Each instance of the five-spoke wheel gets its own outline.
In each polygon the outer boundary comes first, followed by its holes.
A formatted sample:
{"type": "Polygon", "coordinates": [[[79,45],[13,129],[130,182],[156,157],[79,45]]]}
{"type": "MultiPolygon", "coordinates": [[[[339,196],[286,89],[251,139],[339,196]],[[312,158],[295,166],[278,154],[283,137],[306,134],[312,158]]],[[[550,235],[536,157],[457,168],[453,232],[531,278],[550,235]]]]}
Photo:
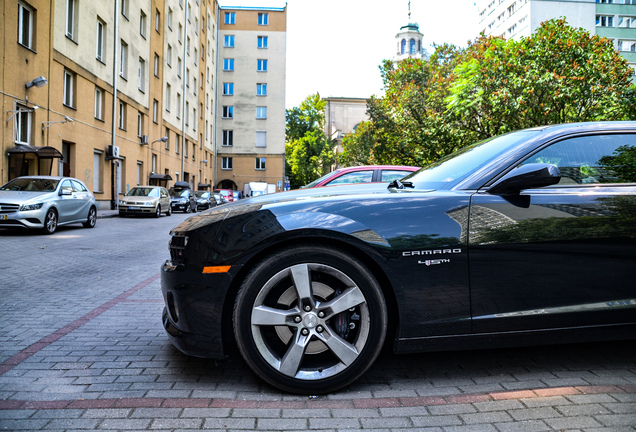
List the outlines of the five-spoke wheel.
{"type": "Polygon", "coordinates": [[[243,283],[236,300],[234,315],[234,328],[238,346],[247,363],[259,376],[280,389],[297,393],[325,393],[347,385],[364,373],[378,355],[385,337],[387,317],[385,302],[379,284],[363,264],[338,250],[324,247],[295,247],[266,258],[254,267],[243,283]]]}

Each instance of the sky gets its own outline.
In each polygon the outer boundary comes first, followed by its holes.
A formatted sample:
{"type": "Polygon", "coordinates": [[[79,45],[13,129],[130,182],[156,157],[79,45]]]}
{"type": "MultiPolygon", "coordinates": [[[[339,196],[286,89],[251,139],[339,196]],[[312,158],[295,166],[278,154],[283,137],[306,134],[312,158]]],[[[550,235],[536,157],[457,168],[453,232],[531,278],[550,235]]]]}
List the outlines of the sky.
{"type": "Polygon", "coordinates": [[[317,92],[323,97],[344,97],[367,98],[373,95],[383,95],[382,82],[379,67],[384,59],[392,59],[398,49],[395,37],[401,27],[411,22],[416,22],[424,36],[424,46],[429,52],[433,52],[432,44],[451,43],[460,46],[466,46],[468,40],[474,40],[478,34],[477,9],[473,0],[455,0],[451,2],[435,0],[411,0],[411,21],[408,16],[409,0],[219,0],[222,6],[236,6],[281,7],[287,4],[287,22],[286,109],[296,107],[308,96],[317,92]]]}

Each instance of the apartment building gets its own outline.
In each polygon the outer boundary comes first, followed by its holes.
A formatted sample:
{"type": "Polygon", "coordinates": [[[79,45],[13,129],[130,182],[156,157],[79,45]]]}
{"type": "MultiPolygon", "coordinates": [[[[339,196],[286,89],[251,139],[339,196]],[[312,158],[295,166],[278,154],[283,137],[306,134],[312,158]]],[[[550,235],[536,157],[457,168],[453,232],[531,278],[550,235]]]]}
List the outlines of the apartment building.
{"type": "Polygon", "coordinates": [[[611,39],[617,49],[636,71],[636,0],[476,0],[479,12],[479,21],[483,31],[487,35],[501,36],[507,39],[531,35],[540,25],[544,21],[555,18],[565,17],[569,25],[586,29],[591,33],[611,39]]]}
{"type": "Polygon", "coordinates": [[[282,190],[284,178],[285,133],[286,15],[286,8],[228,8],[221,6],[219,10],[219,46],[217,132],[216,172],[216,183],[223,188],[244,191],[250,182],[263,182],[276,185],[278,191],[282,190]]]}
{"type": "MultiPolygon", "coordinates": [[[[2,0],[0,4],[5,18],[0,40],[0,54],[5,58],[0,73],[0,94],[3,100],[0,140],[0,184],[20,175],[47,174],[73,176],[85,181],[97,198],[100,208],[116,208],[118,197],[137,185],[152,184],[171,185],[177,181],[189,182],[194,189],[208,189],[219,185],[215,164],[217,152],[223,134],[217,122],[219,103],[219,52],[219,6],[215,0],[115,0],[107,2],[80,0],[2,0]]],[[[284,94],[285,78],[285,9],[234,11],[238,17],[236,59],[237,70],[236,81],[236,120],[230,129],[234,131],[236,163],[229,178],[224,171],[221,181],[235,178],[273,181],[282,180],[285,124],[284,94]],[[251,92],[247,93],[247,65],[254,63],[251,92]],[[247,48],[247,34],[254,39],[255,49],[247,48]],[[255,15],[253,30],[247,22],[248,15],[255,15]],[[246,105],[251,107],[252,118],[244,117],[246,105]],[[246,136],[251,136],[251,147],[244,144],[246,136]],[[244,170],[247,155],[253,160],[244,170]]]]}

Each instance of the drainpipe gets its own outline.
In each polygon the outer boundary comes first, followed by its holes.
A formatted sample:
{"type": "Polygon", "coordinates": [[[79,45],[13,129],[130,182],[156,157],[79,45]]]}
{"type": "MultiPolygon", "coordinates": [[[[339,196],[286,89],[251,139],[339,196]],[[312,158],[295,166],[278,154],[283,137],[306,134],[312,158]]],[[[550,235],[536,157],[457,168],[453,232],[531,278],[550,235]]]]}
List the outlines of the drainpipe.
{"type": "MultiPolygon", "coordinates": [[[[115,0],[114,5],[114,27],[113,72],[113,97],[112,120],[112,131],[111,144],[113,149],[116,145],[117,115],[118,108],[117,99],[118,67],[118,53],[121,49],[118,43],[118,25],[119,17],[118,13],[119,9],[119,0],[115,0]]],[[[117,159],[111,159],[111,210],[115,210],[118,209],[118,204],[116,171],[117,159]]]]}

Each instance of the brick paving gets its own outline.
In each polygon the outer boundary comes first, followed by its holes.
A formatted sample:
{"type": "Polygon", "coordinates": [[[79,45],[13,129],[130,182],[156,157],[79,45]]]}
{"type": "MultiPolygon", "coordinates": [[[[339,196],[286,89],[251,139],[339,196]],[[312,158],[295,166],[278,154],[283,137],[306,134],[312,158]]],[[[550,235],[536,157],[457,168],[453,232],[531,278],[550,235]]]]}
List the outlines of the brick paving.
{"type": "Polygon", "coordinates": [[[222,362],[187,357],[170,346],[159,321],[163,304],[159,287],[159,265],[167,256],[167,231],[186,216],[176,215],[157,219],[101,217],[95,230],[70,227],[50,236],[0,231],[0,303],[3,325],[0,331],[0,430],[19,431],[134,431],[245,430],[270,431],[406,431],[636,431],[636,346],[635,341],[396,356],[386,352],[363,378],[343,391],[329,395],[308,397],[283,394],[256,379],[235,353],[222,362]]]}

